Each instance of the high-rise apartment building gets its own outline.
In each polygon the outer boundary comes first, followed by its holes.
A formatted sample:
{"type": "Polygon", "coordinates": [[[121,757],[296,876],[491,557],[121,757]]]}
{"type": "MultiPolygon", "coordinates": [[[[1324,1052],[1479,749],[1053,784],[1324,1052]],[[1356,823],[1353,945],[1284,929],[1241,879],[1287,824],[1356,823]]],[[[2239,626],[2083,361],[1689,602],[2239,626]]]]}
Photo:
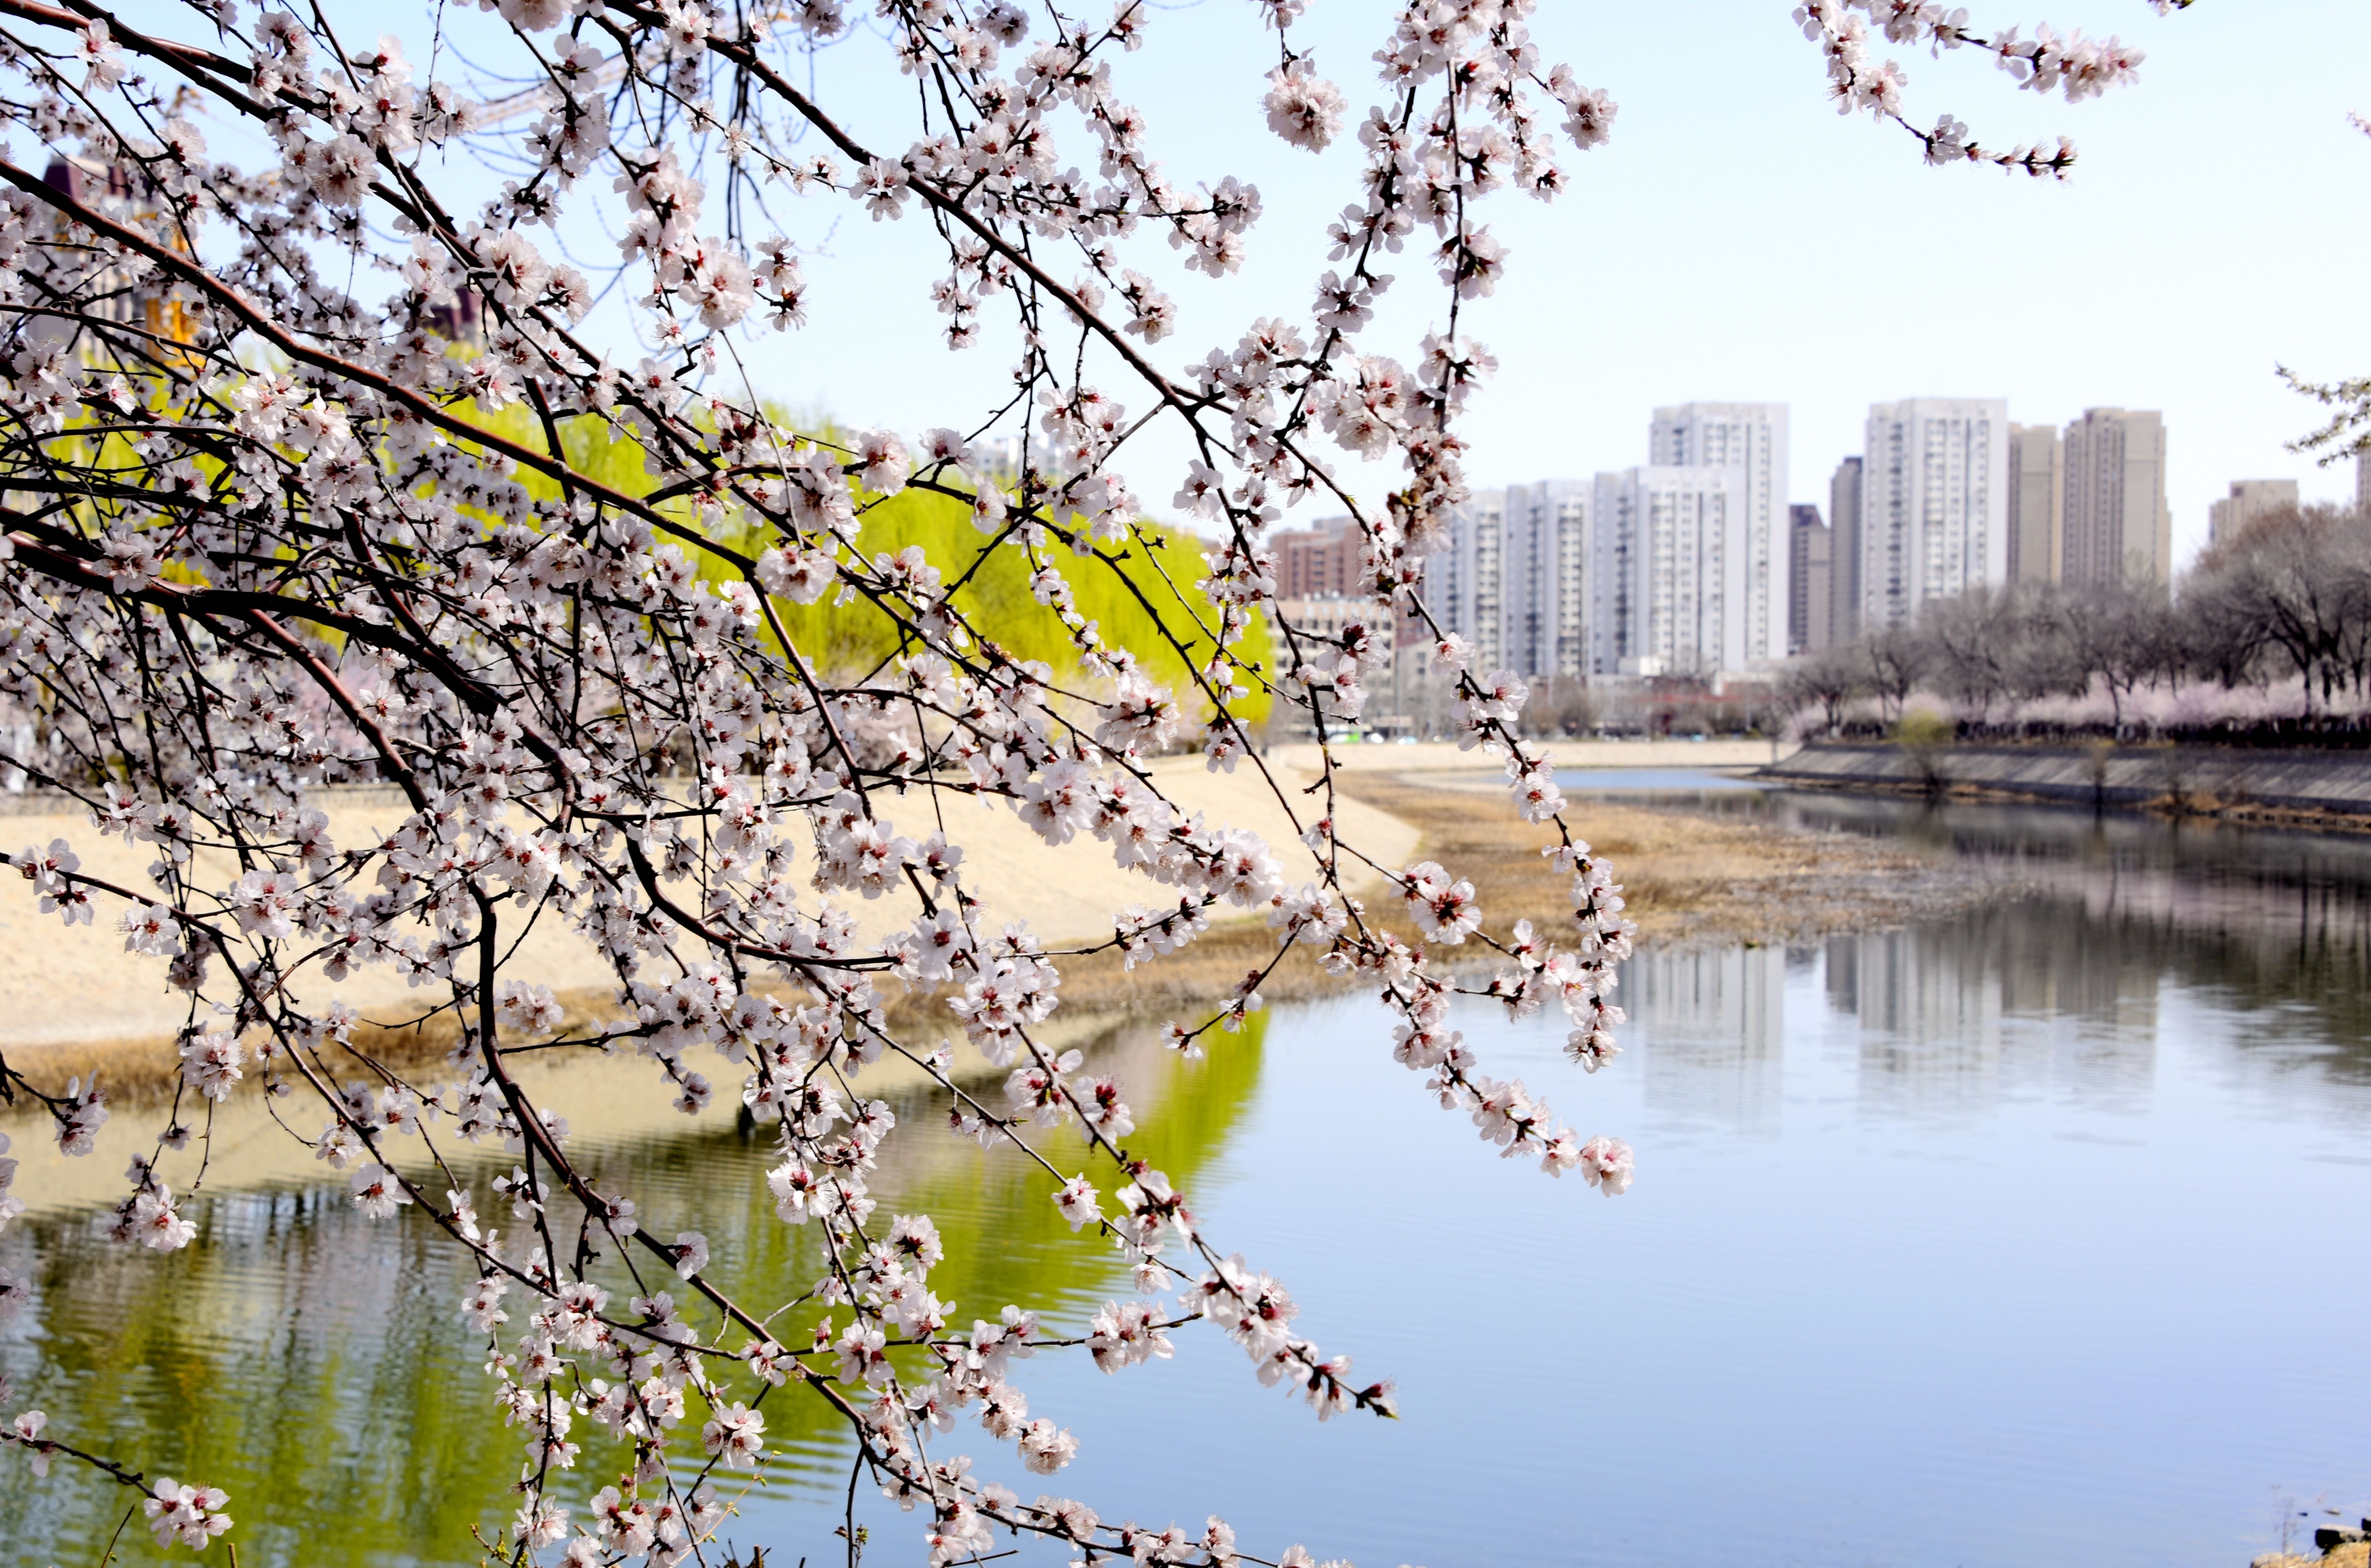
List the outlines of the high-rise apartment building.
{"type": "Polygon", "coordinates": [[[2355,505],[2359,508],[2371,508],[2371,451],[2357,454],[2356,465],[2355,505]]]}
{"type": "Polygon", "coordinates": [[[2255,480],[2232,482],[2228,496],[2213,501],[2209,505],[2210,545],[2232,537],[2258,517],[2298,506],[2300,496],[2298,482],[2293,480],[2255,480]]]}
{"type": "Polygon", "coordinates": [[[1580,676],[1589,672],[1586,635],[1589,531],[1594,488],[1590,482],[1566,480],[1508,487],[1505,493],[1504,605],[1506,665],[1527,677],[1580,676]]]}
{"type": "Polygon", "coordinates": [[[1547,481],[1474,494],[1453,518],[1448,546],[1428,564],[1427,601],[1446,629],[1461,633],[1474,645],[1473,665],[1480,672],[1507,668],[1527,678],[1588,673],[1587,629],[1592,484],[1579,481],[1547,481]]]}
{"type": "Polygon", "coordinates": [[[2063,548],[2064,447],[2055,426],[2011,424],[2008,428],[2009,469],[2006,512],[2007,532],[2006,581],[2023,583],[2054,582],[2060,578],[2063,548]]]}
{"type": "Polygon", "coordinates": [[[2172,573],[2169,515],[2165,495],[2166,436],[2161,413],[2095,407],[2066,427],[2065,441],[2065,495],[2061,577],[2065,583],[2168,582],[2172,573]]]}
{"type": "Polygon", "coordinates": [[[1823,522],[1817,505],[1797,504],[1789,506],[1789,579],[1788,645],[1790,654],[1816,650],[1829,646],[1832,628],[1833,541],[1831,526],[1823,522]]]}
{"type": "Polygon", "coordinates": [[[1591,674],[1713,676],[1743,669],[1763,656],[1748,632],[1748,573],[1751,552],[1747,473],[1739,466],[1650,466],[1596,476],[1592,516],[1589,634],[1591,674]]]}
{"type": "Polygon", "coordinates": [[[1472,667],[1482,673],[1505,667],[1504,611],[1505,490],[1475,490],[1455,514],[1446,547],[1429,560],[1424,594],[1428,605],[1445,630],[1463,635],[1472,646],[1472,667]]]}
{"type": "Polygon", "coordinates": [[[1831,609],[1829,641],[1832,645],[1850,642],[1859,634],[1861,604],[1862,521],[1864,459],[1860,457],[1846,457],[1840,462],[1831,480],[1829,517],[1831,532],[1831,609]]]}
{"type": "Polygon", "coordinates": [[[1866,428],[1858,557],[1860,624],[1863,631],[1903,624],[1926,602],[2002,581],[2006,571],[2008,424],[2005,400],[1914,399],[1872,406],[1866,428]]]}
{"type": "Polygon", "coordinates": [[[1654,411],[1648,462],[1654,467],[1729,468],[1739,470],[1744,507],[1742,638],[1726,668],[1738,670],[1784,657],[1787,652],[1786,617],[1790,599],[1786,528],[1788,490],[1787,404],[1694,402],[1654,411]]]}

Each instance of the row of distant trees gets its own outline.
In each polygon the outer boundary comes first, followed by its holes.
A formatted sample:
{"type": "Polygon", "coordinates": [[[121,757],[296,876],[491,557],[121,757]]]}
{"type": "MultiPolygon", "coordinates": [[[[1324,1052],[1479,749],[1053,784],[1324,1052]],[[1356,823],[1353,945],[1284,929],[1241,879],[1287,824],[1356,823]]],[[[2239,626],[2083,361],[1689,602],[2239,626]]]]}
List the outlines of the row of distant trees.
{"type": "Polygon", "coordinates": [[[2266,515],[2213,546],[2170,588],[2161,584],[2009,585],[1929,603],[1910,621],[1790,660],[1780,679],[1780,696],[1807,731],[1841,734],[1893,725],[1914,703],[1940,702],[1964,732],[2015,735],[2093,729],[2223,731],[2357,728],[2371,707],[2371,510],[2316,505],[2266,515]]]}

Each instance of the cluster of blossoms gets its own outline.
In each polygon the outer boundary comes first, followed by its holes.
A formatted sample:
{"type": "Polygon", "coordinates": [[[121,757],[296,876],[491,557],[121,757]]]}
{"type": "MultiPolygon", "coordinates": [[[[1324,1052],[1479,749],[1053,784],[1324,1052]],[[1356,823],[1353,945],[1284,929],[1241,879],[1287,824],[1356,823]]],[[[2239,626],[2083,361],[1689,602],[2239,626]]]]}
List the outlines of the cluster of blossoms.
{"type": "MultiPolygon", "coordinates": [[[[1451,1019],[1457,996],[1567,1008],[1572,1058],[1592,1073],[1615,1054],[1613,991],[1634,934],[1609,865],[1567,830],[1549,757],[1516,737],[1523,682],[1485,671],[1423,604],[1424,563],[1467,494],[1457,419],[1497,365],[1462,323],[1509,265],[1479,204],[1504,187],[1549,201],[1614,122],[1612,99],[1538,58],[1526,0],[1400,0],[1364,117],[1291,41],[1300,0],[1268,0],[1267,125],[1298,149],[1355,142],[1357,176],[1305,320],[1264,318],[1174,375],[1149,357],[1178,322],[1153,267],[1222,276],[1241,267],[1263,206],[1255,186],[1165,175],[1112,68],[1152,27],[1139,0],[1097,24],[1003,0],[879,0],[873,20],[924,108],[907,145],[867,145],[800,87],[853,22],[838,0],[758,12],[696,0],[489,0],[483,37],[538,85],[491,105],[414,68],[399,40],[341,41],[323,14],[222,0],[124,17],[26,3],[0,25],[0,120],[52,150],[47,170],[0,161],[0,696],[25,722],[3,762],[154,858],[136,886],[91,876],[65,841],[4,856],[63,924],[105,924],[188,1001],[170,1129],[133,1161],[110,1233],[125,1246],[178,1250],[213,1107],[241,1093],[305,1097],[320,1119],[312,1147],[365,1215],[435,1226],[475,1267],[458,1309],[524,1451],[505,1552],[582,1565],[687,1561],[723,1517],[713,1478],[766,1459],[769,1396],[815,1400],[846,1422],[859,1471],[914,1512],[934,1563],[988,1554],[1002,1532],[1146,1563],[1248,1562],[1224,1522],[1151,1529],[1054,1495],[1025,1502],[933,1443],[969,1413],[1033,1475],[1061,1471],[1079,1444],[1012,1381],[1018,1361],[1071,1347],[1110,1374],[1170,1355],[1173,1333],[1207,1322],[1320,1413],[1393,1411],[1392,1392],[1301,1335],[1290,1293],[1209,1238],[1183,1191],[1137,1153],[1126,1086],[1046,1040],[1068,959],[1157,962],[1228,916],[1263,919],[1276,954],[1166,1039],[1189,1057],[1261,1006],[1260,984],[1296,947],[1394,1014],[1393,1055],[1494,1147],[1618,1194],[1632,1179],[1628,1148],[1566,1128],[1527,1086],[1489,1077],[1451,1019]],[[969,430],[799,432],[762,411],[739,345],[802,324],[813,301],[795,239],[749,231],[759,190],[851,203],[945,258],[930,302],[958,351],[1012,315],[1014,397],[969,430]],[[1494,928],[1454,867],[1382,868],[1336,835],[1335,738],[1405,625],[1456,690],[1460,743],[1495,757],[1572,904],[1561,929],[1494,928]],[[684,1115],[746,1113],[769,1145],[761,1178],[781,1221],[818,1238],[822,1268],[789,1303],[744,1303],[700,1233],[661,1230],[584,1175],[564,1118],[514,1072],[520,1049],[633,1053],[684,1115]],[[898,1120],[862,1075],[894,1058],[938,1086],[954,1134],[1017,1151],[1070,1226],[1125,1259],[1137,1291],[1064,1338],[1018,1304],[966,1323],[930,1283],[944,1248],[928,1215],[878,1214],[872,1183],[898,1120]],[[949,795],[1007,808],[1050,846],[1090,838],[1155,889],[1098,940],[1054,947],[1022,924],[993,925],[936,808],[949,795]],[[866,515],[909,490],[962,506],[1070,650],[1065,669],[1012,654],[921,547],[867,552],[866,515]],[[1322,634],[1280,612],[1270,528],[1317,497],[1355,517],[1365,612],[1322,634]],[[1180,807],[1149,760],[1178,746],[1263,775],[1298,837],[1275,843],[1180,807]],[[1175,581],[1118,458],[1156,420],[1192,448],[1174,502],[1209,540],[1198,580],[1175,581]],[[1443,317],[1405,363],[1366,342],[1392,257],[1415,241],[1439,279],[1443,317]],[[616,1016],[587,1026],[519,958],[522,936],[557,924],[600,956],[616,1016]],[[1307,794],[1267,775],[1243,716],[1260,696],[1308,715],[1324,767],[1307,794]],[[1152,646],[1116,647],[1079,606],[1081,574],[1115,581],[1153,613],[1152,646]],[[821,607],[889,628],[894,655],[852,670],[797,629],[821,607]],[[381,1028],[443,1020],[456,1043],[438,1083],[375,1051],[381,1028]],[[401,977],[422,1000],[407,1017],[365,1020],[326,988],[372,970],[401,977]],[[537,231],[591,205],[617,241],[590,277],[537,231]],[[595,1428],[630,1456],[585,1506],[560,1500],[595,1428]],[[400,797],[396,825],[340,838],[331,805],[358,784],[400,797]],[[900,1022],[908,1001],[955,1021],[987,1076],[900,1022]],[[646,353],[621,369],[591,312],[618,299],[646,353]],[[190,101],[262,157],[248,170],[211,158],[190,101]],[[1332,465],[1344,454],[1389,466],[1389,494],[1363,505],[1332,465]],[[1061,1126],[1084,1138],[1090,1168],[1065,1175],[1031,1140],[1061,1126]],[[616,441],[642,459],[631,485],[580,455],[616,441]],[[526,160],[491,195],[463,152],[526,160]],[[509,1168],[480,1188],[452,1162],[460,1144],[509,1168]],[[899,911],[886,936],[862,934],[865,907],[899,911]],[[1058,150],[1082,134],[1093,179],[1058,150]]],[[[1861,2],[1890,41],[1990,47],[2026,86],[2082,97],[2130,74],[2136,54],[2050,33],[1978,41],[1955,12],[1861,2]]],[[[142,1477],[59,1442],[30,1411],[0,1430],[40,1469],[64,1454],[140,1489],[159,1541],[201,1546],[230,1527],[220,1491],[142,1477]]],[[[1860,16],[1807,0],[1840,100],[1898,118],[1899,72],[1869,64],[1860,16]]],[[[0,1062],[0,1090],[46,1106],[64,1154],[91,1154],[109,1115],[97,1082],[44,1085],[0,1062]]],[[[22,1210],[0,1157],[0,1226],[22,1210]]],[[[30,1289],[0,1272],[0,1316],[30,1289]]]]}
{"type": "MultiPolygon", "coordinates": [[[[2088,40],[2078,29],[2063,35],[2042,23],[2029,41],[2014,27],[1992,35],[1971,29],[1965,8],[1949,8],[1934,0],[1802,0],[1793,14],[1806,37],[1820,45],[1826,62],[1832,96],[1840,114],[1864,110],[1902,126],[1924,144],[1928,162],[1972,161],[2041,176],[2065,177],[2076,157],[2072,143],[2062,137],[2050,146],[2020,145],[2006,152],[1972,141],[1967,124],[1946,113],[1930,131],[1920,131],[1902,114],[1907,77],[1898,62],[1871,53],[1871,34],[1879,34],[1888,45],[1926,46],[1932,54],[1968,47],[1990,53],[2021,88],[2044,93],[2061,90],[2068,102],[2078,102],[2134,79],[2145,56],[2118,39],[2088,40]]],[[[2159,15],[2185,6],[2192,0],[2148,0],[2159,15]]]]}

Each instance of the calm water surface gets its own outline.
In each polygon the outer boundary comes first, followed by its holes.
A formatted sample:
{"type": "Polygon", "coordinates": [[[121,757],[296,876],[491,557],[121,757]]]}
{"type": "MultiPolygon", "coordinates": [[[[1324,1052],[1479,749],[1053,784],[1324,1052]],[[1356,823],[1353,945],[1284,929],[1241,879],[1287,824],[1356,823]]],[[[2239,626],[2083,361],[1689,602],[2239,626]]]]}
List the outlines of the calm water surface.
{"type": "MultiPolygon", "coordinates": [[[[1392,1062],[1378,1016],[1355,1002],[1284,1008],[1199,1065],[1170,1063],[1136,1030],[1104,1044],[1162,1132],[1155,1150],[1221,1243],[1286,1278],[1313,1339],[1399,1382],[1404,1421],[1313,1423],[1211,1334],[1181,1332],[1176,1358],[1112,1376],[1047,1355],[1020,1368],[1032,1404],[1082,1439],[1062,1491],[1151,1523],[1225,1512],[1254,1551],[1295,1542],[1368,1564],[2239,1564],[2279,1539],[2283,1512],[2371,1507],[2371,842],[2191,829],[2034,808],[1948,807],[1731,790],[1706,778],[1657,781],[1706,809],[1754,811],[1808,830],[1866,832],[2000,865],[2025,891],[1960,919],[1807,947],[1648,952],[1629,971],[1627,1052],[1592,1079],[1560,1062],[1561,1026],[1475,1009],[1463,1022],[1490,1072],[1521,1074],[1579,1127],[1636,1143],[1639,1181],[1618,1203],[1498,1158],[1392,1062]]],[[[363,1223],[335,1191],[220,1193],[200,1206],[201,1243],[166,1260],[114,1252],[84,1216],[45,1216],[0,1236],[0,1261],[41,1272],[37,1308],[0,1342],[0,1365],[66,1435],[232,1490],[244,1564],[468,1563],[469,1524],[500,1519],[515,1435],[489,1423],[491,1387],[454,1330],[460,1274],[415,1226],[363,1223]]],[[[1105,1254],[1081,1249],[1025,1171],[918,1128],[883,1200],[994,1248],[954,1250],[932,1282],[968,1316],[1022,1298],[1072,1325],[1127,1283],[1105,1254]]],[[[596,1180],[630,1190],[661,1229],[703,1228],[754,1296],[815,1270],[807,1237],[781,1227],[763,1201],[764,1146],[713,1133],[602,1147],[596,1180]]],[[[727,1533],[832,1562],[848,1451],[833,1431],[785,1404],[773,1418],[783,1456],[727,1533]]],[[[93,1562],[123,1503],[64,1469],[0,1485],[0,1534],[14,1562],[93,1562]]],[[[916,1520],[862,1495],[875,1562],[919,1562],[916,1520]]],[[[1047,1488],[986,1449],[982,1467],[1031,1496],[1047,1488]]],[[[588,1444],[583,1491],[615,1460],[588,1444]]],[[[158,1556],[135,1527],[123,1562],[158,1556]]]]}

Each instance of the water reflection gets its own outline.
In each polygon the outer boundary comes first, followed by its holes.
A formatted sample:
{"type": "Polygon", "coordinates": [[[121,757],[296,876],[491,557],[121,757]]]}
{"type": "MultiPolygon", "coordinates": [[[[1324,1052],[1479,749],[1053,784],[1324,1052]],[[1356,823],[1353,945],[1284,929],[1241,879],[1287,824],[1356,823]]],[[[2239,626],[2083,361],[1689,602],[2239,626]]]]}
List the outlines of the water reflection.
{"type": "MultiPolygon", "coordinates": [[[[520,1463],[519,1435],[492,1415],[493,1386],[457,1318],[471,1273],[424,1225],[364,1220],[337,1186],[218,1192],[197,1203],[198,1240],[163,1258],[110,1245],[90,1213],[31,1218],[0,1237],[0,1263],[35,1278],[35,1299],[22,1324],[0,1338],[0,1365],[25,1401],[52,1412],[54,1435],[174,1477],[196,1477],[231,1492],[244,1564],[471,1562],[470,1527],[497,1527],[511,1507],[501,1483],[520,1463]]],[[[949,1247],[931,1283],[953,1311],[993,1318],[1005,1302],[1023,1302],[1070,1325],[1126,1284],[1113,1256],[1079,1245],[1029,1167],[937,1132],[947,1109],[938,1096],[911,1090],[891,1100],[905,1132],[873,1190],[885,1213],[931,1213],[949,1247]]],[[[780,1223],[763,1183],[770,1145],[715,1117],[708,1132],[590,1145],[578,1153],[599,1191],[630,1193],[664,1231],[697,1227],[710,1237],[726,1291],[748,1302],[797,1295],[821,1270],[812,1231],[780,1223]]],[[[1262,1028],[1231,1040],[1223,1058],[1186,1064],[1161,1047],[1151,1028],[1126,1028],[1092,1046],[1098,1068],[1120,1075],[1151,1124],[1134,1145],[1186,1185],[1224,1149],[1258,1079],[1262,1028]]],[[[0,1488],[0,1534],[28,1561],[71,1560],[120,1517],[124,1499],[87,1472],[62,1463],[45,1484],[0,1488]]],[[[760,1493],[838,1487],[850,1449],[817,1400],[769,1403],[768,1442],[786,1458],[767,1469],[760,1493]]],[[[581,1422],[580,1492],[589,1494],[622,1466],[626,1452],[581,1422]]],[[[1084,1164],[1075,1139],[1047,1140],[1049,1157],[1084,1164]]],[[[777,1337],[803,1341],[806,1320],[784,1318],[777,1337]]],[[[478,1203],[492,1221],[502,1214],[480,1181],[478,1203]]]]}
{"type": "Polygon", "coordinates": [[[1768,1133],[1778,1127],[1785,1025],[1784,994],[1785,954],[1773,947],[1667,951],[1650,948],[1635,959],[1625,977],[1625,997],[1652,1041],[1642,1064],[1647,1103],[1652,1108],[1708,1119],[1741,1132],[1768,1133]]]}
{"type": "MultiPolygon", "coordinates": [[[[1034,1412],[1055,1414],[1083,1444],[1061,1486],[1120,1516],[1193,1525],[1220,1506],[1264,1555],[1292,1540],[1372,1564],[1694,1563],[2233,1564],[2274,1543],[2282,1495],[2371,1511],[2371,1368],[2358,1350],[2371,1266],[2354,1237],[2371,1204],[2371,842],[2187,828],[2060,811],[1776,796],[1744,804],[1806,830],[1864,832],[2010,865],[2024,895],[1945,920],[1802,948],[1648,949],[1626,972],[1627,1055],[1590,1079],[1561,1061],[1562,1022],[1472,1008],[1459,1020],[1493,1073],[1521,1073],[1583,1130],[1625,1133],[1641,1146],[1640,1185],[1617,1204],[1498,1163],[1389,1061],[1380,1016],[1355,1002],[1285,1008],[1189,1065],[1133,1032],[1100,1043],[1147,1109],[1148,1153],[1189,1187],[1214,1238],[1286,1273],[1314,1338],[1400,1381],[1405,1421],[1317,1424],[1255,1383],[1238,1353],[1209,1334],[1180,1333],[1177,1358],[1107,1378],[1081,1361],[1040,1356],[1024,1376],[1034,1412]]],[[[488,1423],[490,1388],[453,1326],[459,1276],[416,1226],[364,1224],[337,1194],[302,1186],[212,1198],[197,1247],[162,1261],[108,1249],[87,1219],[53,1216],[0,1237],[0,1262],[42,1253],[41,1295],[0,1363],[55,1418],[160,1468],[231,1486],[245,1564],[468,1563],[468,1527],[501,1516],[515,1435],[488,1423]]],[[[952,1245],[932,1283],[966,1315],[1028,1299],[1073,1322],[1127,1283],[1110,1255],[1079,1245],[1026,1171],[920,1129],[882,1184],[885,1208],[936,1214],[952,1245]]],[[[662,1225],[697,1225],[760,1296],[814,1273],[808,1237],[772,1220],[754,1145],[740,1186],[714,1179],[738,1156],[726,1134],[622,1140],[596,1151],[596,1181],[631,1191],[662,1225]]],[[[769,1430],[790,1457],[742,1505],[744,1536],[830,1560],[846,1451],[834,1430],[786,1402],[769,1430]]],[[[0,1533],[26,1562],[92,1560],[122,1504],[63,1469],[45,1485],[0,1487],[0,1533]]],[[[865,1494],[881,1561],[916,1560],[915,1521],[865,1494]]],[[[985,1473],[1033,1496],[1046,1486],[966,1433],[985,1473]]],[[[614,1462],[588,1441],[584,1491],[614,1462]]]]}
{"type": "Polygon", "coordinates": [[[2149,1032],[2161,978],[2209,992],[2226,1005],[2279,1021],[2243,1038],[2349,1084],[2371,1084],[2371,835],[2325,835],[2039,807],[1924,802],[1797,792],[1767,792],[1733,797],[1705,797],[1691,808],[1752,814],[1798,830],[1879,836],[2007,871],[2030,895],[1958,923],[1831,946],[1826,968],[1839,1001],[1869,1027],[1931,1040],[1991,1016],[2085,1018],[2119,1036],[2149,1032]],[[1872,946],[1887,947],[1879,980],[1863,981],[1872,946]]]}

